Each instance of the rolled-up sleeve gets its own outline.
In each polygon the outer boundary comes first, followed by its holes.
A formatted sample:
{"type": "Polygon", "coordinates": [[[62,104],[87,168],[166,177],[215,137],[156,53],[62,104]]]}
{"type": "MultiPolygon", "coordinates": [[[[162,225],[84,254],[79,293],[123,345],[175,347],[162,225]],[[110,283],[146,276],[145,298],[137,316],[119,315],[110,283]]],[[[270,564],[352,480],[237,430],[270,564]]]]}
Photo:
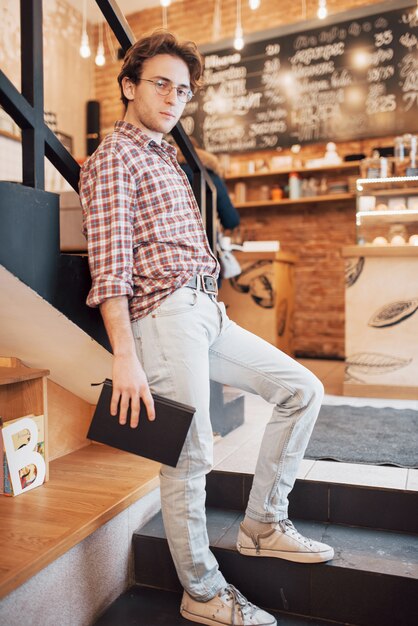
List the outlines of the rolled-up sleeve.
{"type": "Polygon", "coordinates": [[[87,239],[88,254],[92,285],[87,298],[87,306],[96,307],[108,298],[125,295],[129,298],[133,296],[133,250],[132,237],[136,190],[134,181],[127,167],[118,154],[110,151],[101,153],[92,163],[87,162],[80,175],[80,196],[83,212],[83,231],[87,239]]]}

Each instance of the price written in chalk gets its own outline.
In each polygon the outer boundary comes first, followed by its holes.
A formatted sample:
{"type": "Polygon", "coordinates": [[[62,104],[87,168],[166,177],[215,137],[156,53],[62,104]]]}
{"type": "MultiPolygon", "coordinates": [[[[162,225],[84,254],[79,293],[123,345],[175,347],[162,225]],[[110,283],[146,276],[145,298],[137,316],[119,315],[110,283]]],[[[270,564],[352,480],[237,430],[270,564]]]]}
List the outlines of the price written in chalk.
{"type": "Polygon", "coordinates": [[[275,148],[292,144],[353,139],[418,131],[418,19],[414,9],[395,9],[390,11],[322,27],[247,44],[242,52],[226,49],[206,56],[204,76],[205,85],[185,111],[186,132],[191,131],[206,148],[214,152],[275,148]]]}

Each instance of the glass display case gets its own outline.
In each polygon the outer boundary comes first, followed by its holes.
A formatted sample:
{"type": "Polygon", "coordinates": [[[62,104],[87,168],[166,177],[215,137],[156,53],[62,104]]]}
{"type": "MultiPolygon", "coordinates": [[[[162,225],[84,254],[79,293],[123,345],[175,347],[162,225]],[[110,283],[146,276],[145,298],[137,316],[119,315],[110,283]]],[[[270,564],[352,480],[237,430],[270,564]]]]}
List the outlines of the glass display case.
{"type": "Polygon", "coordinates": [[[356,217],[357,245],[380,246],[418,246],[418,176],[410,176],[408,177],[374,178],[357,179],[356,184],[357,194],[356,217]]]}

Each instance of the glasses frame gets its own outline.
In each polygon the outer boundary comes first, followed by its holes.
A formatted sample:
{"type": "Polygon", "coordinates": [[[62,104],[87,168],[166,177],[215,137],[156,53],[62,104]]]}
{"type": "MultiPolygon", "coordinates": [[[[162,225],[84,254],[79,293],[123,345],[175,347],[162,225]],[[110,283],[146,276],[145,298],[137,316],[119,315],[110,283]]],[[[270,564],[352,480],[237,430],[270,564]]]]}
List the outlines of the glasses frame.
{"type": "Polygon", "coordinates": [[[138,81],[145,81],[153,84],[156,92],[158,95],[165,96],[169,95],[174,88],[176,91],[178,100],[183,103],[187,104],[192,98],[194,94],[191,89],[186,90],[185,88],[177,86],[172,82],[165,79],[151,79],[139,78],[138,81]],[[161,91],[161,87],[156,84],[161,80],[163,80],[169,83],[170,88],[167,87],[168,90],[161,91]],[[186,100],[182,99],[179,94],[179,89],[186,91],[186,100]]]}

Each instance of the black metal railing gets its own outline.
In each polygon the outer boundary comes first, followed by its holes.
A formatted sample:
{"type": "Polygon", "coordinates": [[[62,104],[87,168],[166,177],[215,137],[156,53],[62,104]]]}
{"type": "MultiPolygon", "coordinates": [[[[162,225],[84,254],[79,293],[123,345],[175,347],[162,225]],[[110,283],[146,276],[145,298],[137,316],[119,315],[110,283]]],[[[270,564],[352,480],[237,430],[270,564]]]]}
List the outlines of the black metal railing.
{"type": "MultiPolygon", "coordinates": [[[[20,0],[21,51],[21,94],[0,69],[0,104],[22,130],[22,179],[24,185],[39,189],[44,189],[45,180],[44,161],[45,156],[76,191],[78,191],[79,165],[46,124],[44,120],[44,90],[42,25],[43,21],[42,0],[20,0]]],[[[198,203],[212,250],[216,251],[216,234],[215,217],[216,189],[195,151],[180,122],[171,132],[193,173],[192,187],[198,203]]],[[[125,18],[114,0],[95,0],[124,52],[134,43],[135,38],[125,18]]]]}
{"type": "Polygon", "coordinates": [[[22,130],[22,179],[24,185],[44,190],[45,175],[44,170],[44,157],[46,156],[76,191],[78,187],[79,165],[44,122],[43,59],[42,12],[42,0],[21,0],[20,7],[21,47],[21,94],[0,69],[0,104],[22,130]]]}

